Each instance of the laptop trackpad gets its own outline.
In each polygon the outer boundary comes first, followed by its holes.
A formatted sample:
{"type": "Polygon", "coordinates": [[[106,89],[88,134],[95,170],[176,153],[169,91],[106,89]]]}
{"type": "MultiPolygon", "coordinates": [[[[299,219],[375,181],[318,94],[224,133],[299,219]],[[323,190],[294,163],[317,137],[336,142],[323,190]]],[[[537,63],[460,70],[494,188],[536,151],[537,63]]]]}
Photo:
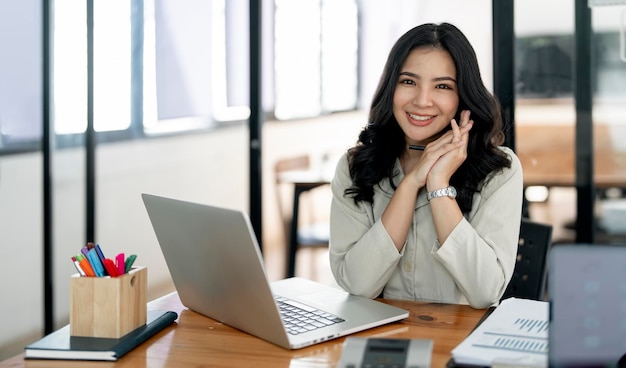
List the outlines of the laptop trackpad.
{"type": "Polygon", "coordinates": [[[349,299],[349,294],[343,291],[339,290],[331,289],[327,289],[329,290],[324,290],[298,295],[297,299],[319,305],[328,305],[345,303],[349,299]]]}

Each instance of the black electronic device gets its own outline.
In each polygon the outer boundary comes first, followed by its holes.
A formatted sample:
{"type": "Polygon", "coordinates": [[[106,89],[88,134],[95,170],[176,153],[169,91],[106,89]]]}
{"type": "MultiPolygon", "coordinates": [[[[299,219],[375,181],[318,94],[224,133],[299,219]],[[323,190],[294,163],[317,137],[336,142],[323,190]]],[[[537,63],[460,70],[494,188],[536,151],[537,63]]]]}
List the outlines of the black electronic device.
{"type": "Polygon", "coordinates": [[[413,368],[430,367],[431,358],[433,345],[433,341],[429,339],[404,339],[382,338],[366,338],[348,337],[344,343],[341,358],[337,368],[351,368],[372,367],[383,368],[400,367],[413,368]]]}

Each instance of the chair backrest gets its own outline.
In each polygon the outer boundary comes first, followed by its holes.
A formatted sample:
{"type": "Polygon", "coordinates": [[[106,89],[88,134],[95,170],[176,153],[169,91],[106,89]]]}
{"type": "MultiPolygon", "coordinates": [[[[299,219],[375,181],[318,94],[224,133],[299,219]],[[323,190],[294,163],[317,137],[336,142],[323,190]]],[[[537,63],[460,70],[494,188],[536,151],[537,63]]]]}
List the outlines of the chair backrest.
{"type": "Polygon", "coordinates": [[[512,278],[502,298],[516,297],[537,300],[544,300],[546,283],[547,267],[547,257],[551,243],[552,231],[553,226],[532,221],[526,218],[522,218],[520,229],[520,233],[518,247],[518,254],[514,271],[512,278]]]}
{"type": "Polygon", "coordinates": [[[277,182],[280,182],[280,174],[286,171],[297,170],[305,170],[309,169],[310,165],[310,157],[307,155],[297,155],[299,156],[290,157],[277,160],[274,166],[274,170],[277,182]]]}
{"type": "Polygon", "coordinates": [[[277,160],[274,165],[275,187],[275,192],[279,214],[285,232],[285,236],[289,237],[289,225],[292,215],[293,184],[286,185],[281,179],[281,175],[286,172],[293,171],[307,171],[310,167],[310,160],[309,156],[304,154],[291,157],[283,158],[277,160]]]}

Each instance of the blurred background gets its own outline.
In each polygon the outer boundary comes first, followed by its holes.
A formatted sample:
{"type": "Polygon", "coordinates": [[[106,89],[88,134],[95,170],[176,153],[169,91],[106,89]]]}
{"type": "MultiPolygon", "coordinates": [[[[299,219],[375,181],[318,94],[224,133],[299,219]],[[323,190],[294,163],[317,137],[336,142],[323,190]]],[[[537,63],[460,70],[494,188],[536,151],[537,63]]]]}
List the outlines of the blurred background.
{"type": "MultiPolygon", "coordinates": [[[[466,34],[476,51],[485,85],[500,97],[509,120],[507,144],[515,148],[525,168],[525,216],[554,226],[553,243],[587,242],[620,244],[626,236],[626,141],[626,36],[626,4],[615,1],[527,0],[523,1],[455,0],[276,0],[272,1],[216,0],[26,0],[0,2],[0,258],[4,261],[0,271],[0,361],[21,352],[26,344],[69,322],[69,276],[76,272],[70,260],[88,240],[99,243],[106,254],[137,253],[137,264],[149,267],[148,300],[175,290],[139,194],[145,192],[245,210],[251,214],[271,280],[287,277],[287,255],[296,181],[285,179],[276,171],[278,162],[306,156],[307,165],[294,167],[322,183],[300,196],[301,223],[327,220],[331,196],[325,183],[333,172],[337,157],[353,144],[367,120],[367,109],[391,45],[408,29],[425,22],[452,22],[466,34]]],[[[332,284],[325,247],[298,251],[295,274],[332,284]]]]}

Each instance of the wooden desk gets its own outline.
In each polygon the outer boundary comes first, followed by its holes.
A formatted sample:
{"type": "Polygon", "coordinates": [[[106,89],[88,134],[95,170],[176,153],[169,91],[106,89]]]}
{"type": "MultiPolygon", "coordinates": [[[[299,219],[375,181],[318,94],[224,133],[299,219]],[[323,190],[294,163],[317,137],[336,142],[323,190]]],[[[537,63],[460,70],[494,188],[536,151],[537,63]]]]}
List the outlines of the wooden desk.
{"type": "MultiPolygon", "coordinates": [[[[22,354],[0,363],[0,367],[44,367],[49,368],[62,367],[66,368],[79,367],[127,367],[131,368],[150,367],[172,367],[176,368],[194,366],[277,368],[284,367],[335,367],[340,358],[344,337],[298,350],[286,350],[191,311],[182,306],[176,292],[149,303],[148,308],[152,310],[171,310],[180,314],[177,322],[168,327],[123,357],[117,362],[60,361],[48,360],[24,360],[22,354]]],[[[432,367],[445,367],[450,358],[450,353],[470,332],[479,321],[486,310],[477,310],[467,306],[385,300],[384,302],[410,311],[410,316],[405,320],[358,333],[351,336],[370,336],[396,338],[426,338],[434,340],[432,367]]]]}

